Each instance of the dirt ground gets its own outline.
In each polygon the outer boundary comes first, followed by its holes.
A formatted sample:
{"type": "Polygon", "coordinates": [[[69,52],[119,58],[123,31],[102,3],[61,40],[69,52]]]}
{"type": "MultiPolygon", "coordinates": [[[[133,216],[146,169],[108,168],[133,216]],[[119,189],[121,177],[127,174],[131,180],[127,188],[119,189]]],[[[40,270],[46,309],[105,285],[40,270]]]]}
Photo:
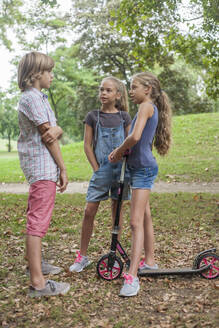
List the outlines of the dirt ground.
{"type": "MultiPolygon", "coordinates": [[[[172,182],[168,182],[158,181],[154,186],[151,192],[164,193],[180,192],[205,193],[210,193],[214,194],[219,193],[219,182],[203,183],[205,182],[199,183],[190,183],[172,182]]],[[[9,183],[11,184],[0,183],[0,192],[13,193],[20,194],[28,192],[29,187],[27,183],[19,183],[21,184],[9,183]]],[[[88,182],[70,182],[67,189],[65,193],[73,194],[76,193],[86,193],[88,185],[88,182]]]]}

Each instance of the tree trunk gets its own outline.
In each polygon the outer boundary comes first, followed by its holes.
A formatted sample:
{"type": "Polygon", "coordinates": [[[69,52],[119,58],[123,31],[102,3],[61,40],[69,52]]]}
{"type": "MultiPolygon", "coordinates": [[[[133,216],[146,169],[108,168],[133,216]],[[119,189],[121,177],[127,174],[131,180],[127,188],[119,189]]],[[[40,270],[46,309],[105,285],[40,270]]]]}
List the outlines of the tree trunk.
{"type": "Polygon", "coordinates": [[[11,152],[11,137],[12,136],[8,135],[8,152],[11,152]]]}

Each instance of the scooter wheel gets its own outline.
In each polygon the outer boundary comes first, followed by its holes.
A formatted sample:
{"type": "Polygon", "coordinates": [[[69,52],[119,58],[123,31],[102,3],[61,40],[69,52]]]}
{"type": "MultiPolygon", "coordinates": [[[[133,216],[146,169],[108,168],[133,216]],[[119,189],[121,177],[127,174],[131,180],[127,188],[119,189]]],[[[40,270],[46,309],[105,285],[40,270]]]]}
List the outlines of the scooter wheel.
{"type": "Polygon", "coordinates": [[[109,254],[105,254],[107,255],[102,256],[98,262],[97,265],[97,273],[99,277],[102,277],[100,278],[110,281],[108,280],[113,280],[119,278],[122,272],[123,268],[123,264],[120,258],[116,256],[115,259],[114,265],[111,271],[108,268],[108,262],[109,254]]]}
{"type": "Polygon", "coordinates": [[[197,259],[197,268],[202,268],[200,267],[205,266],[211,264],[211,266],[209,270],[200,273],[203,278],[208,279],[215,279],[219,277],[219,256],[214,253],[209,253],[211,252],[204,254],[197,259]]]}

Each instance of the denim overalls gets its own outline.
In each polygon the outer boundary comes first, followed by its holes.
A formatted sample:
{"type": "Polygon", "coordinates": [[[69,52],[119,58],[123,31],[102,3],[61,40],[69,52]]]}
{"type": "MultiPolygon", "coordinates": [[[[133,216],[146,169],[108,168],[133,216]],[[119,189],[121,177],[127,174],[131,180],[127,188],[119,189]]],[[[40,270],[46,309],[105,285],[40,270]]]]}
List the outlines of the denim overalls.
{"type": "MultiPolygon", "coordinates": [[[[118,185],[122,163],[121,162],[115,163],[110,163],[108,159],[108,155],[117,147],[124,141],[125,134],[124,131],[124,121],[120,112],[121,121],[119,126],[111,128],[101,126],[100,121],[100,112],[98,112],[97,122],[94,137],[95,144],[95,148],[94,152],[98,163],[99,163],[99,169],[94,172],[89,184],[86,200],[89,202],[95,202],[108,199],[109,197],[109,192],[112,199],[118,199],[117,189],[118,191],[118,185]]],[[[127,186],[124,190],[124,199],[130,199],[127,186]]]]}

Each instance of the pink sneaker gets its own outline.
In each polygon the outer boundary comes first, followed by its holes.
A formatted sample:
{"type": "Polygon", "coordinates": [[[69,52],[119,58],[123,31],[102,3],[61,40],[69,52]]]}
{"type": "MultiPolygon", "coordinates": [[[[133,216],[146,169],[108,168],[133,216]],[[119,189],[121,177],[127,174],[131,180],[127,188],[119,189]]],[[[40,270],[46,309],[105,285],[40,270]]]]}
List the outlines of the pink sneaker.
{"type": "Polygon", "coordinates": [[[156,263],[154,266],[150,266],[145,263],[145,257],[139,264],[139,272],[141,272],[143,270],[154,270],[158,269],[158,265],[156,263]]]}
{"type": "Polygon", "coordinates": [[[74,272],[79,272],[84,271],[82,270],[90,264],[90,262],[87,256],[84,256],[80,254],[80,251],[77,251],[77,256],[74,262],[74,264],[69,267],[69,271],[71,272],[76,271],[74,272]]]}
{"type": "Polygon", "coordinates": [[[127,274],[123,273],[124,281],[123,287],[121,288],[119,296],[127,297],[134,296],[138,294],[140,288],[139,281],[138,277],[134,277],[130,274],[127,274]]]}

